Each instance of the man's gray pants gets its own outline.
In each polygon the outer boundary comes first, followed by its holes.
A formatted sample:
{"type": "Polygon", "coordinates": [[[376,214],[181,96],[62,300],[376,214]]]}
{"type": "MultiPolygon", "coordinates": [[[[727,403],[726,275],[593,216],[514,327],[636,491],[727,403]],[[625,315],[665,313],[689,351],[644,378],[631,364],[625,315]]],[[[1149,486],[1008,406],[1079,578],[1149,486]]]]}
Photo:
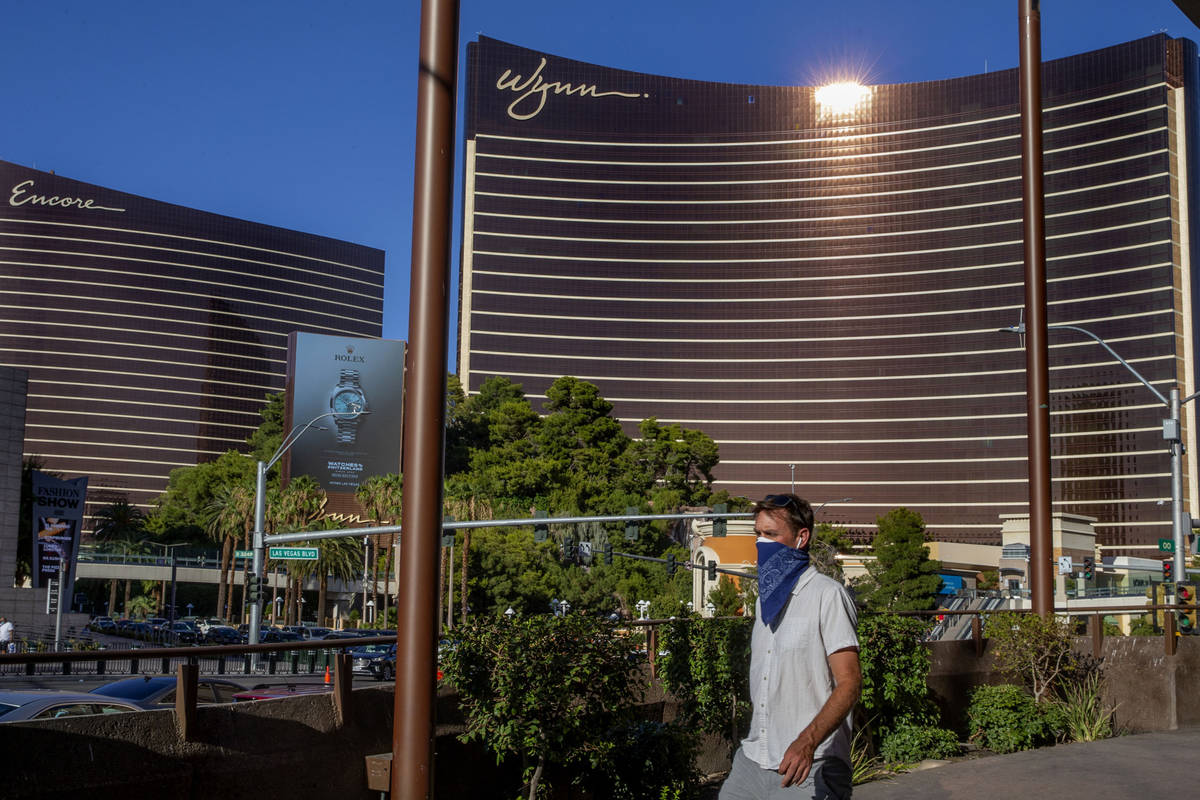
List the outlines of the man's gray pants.
{"type": "Polygon", "coordinates": [[[838,757],[815,760],[808,776],[802,783],[785,788],[780,786],[782,777],[778,772],[762,768],[748,757],[739,746],[734,756],[731,772],[720,790],[719,800],[796,800],[800,798],[807,800],[850,800],[852,789],[852,776],[848,765],[838,757]]]}

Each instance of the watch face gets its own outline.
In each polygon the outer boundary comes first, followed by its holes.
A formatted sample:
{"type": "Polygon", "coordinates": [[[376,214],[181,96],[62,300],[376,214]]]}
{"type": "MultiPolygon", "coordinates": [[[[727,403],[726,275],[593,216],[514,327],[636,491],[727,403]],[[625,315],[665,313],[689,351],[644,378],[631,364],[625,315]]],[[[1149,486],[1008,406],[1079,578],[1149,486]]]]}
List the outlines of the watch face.
{"type": "Polygon", "coordinates": [[[353,389],[341,389],[331,398],[331,407],[334,414],[356,416],[364,410],[365,402],[361,392],[353,389]]]}

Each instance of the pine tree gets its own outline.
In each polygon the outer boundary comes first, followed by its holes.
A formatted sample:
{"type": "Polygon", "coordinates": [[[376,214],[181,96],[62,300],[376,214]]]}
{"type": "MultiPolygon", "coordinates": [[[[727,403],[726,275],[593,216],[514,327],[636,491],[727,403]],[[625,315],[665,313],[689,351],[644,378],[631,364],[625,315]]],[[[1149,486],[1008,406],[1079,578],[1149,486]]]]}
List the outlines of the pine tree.
{"type": "Polygon", "coordinates": [[[920,514],[902,506],[877,519],[878,531],[874,544],[876,560],[867,567],[873,583],[866,593],[866,604],[871,610],[907,611],[932,609],[935,605],[935,595],[941,583],[938,573],[941,568],[941,562],[929,559],[929,549],[925,543],[925,524],[920,514]]]}

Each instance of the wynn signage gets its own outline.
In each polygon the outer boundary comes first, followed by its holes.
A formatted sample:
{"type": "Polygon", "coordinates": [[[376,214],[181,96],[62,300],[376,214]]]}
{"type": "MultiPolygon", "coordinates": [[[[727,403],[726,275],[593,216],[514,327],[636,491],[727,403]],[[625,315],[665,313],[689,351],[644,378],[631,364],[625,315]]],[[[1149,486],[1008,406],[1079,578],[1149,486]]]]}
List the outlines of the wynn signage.
{"type": "Polygon", "coordinates": [[[503,92],[508,91],[518,95],[507,108],[508,115],[513,119],[524,121],[536,117],[544,108],[549,94],[596,98],[608,97],[612,96],[632,99],[649,97],[649,95],[641,92],[599,91],[596,85],[583,83],[576,85],[560,81],[547,81],[542,74],[547,64],[547,59],[542,57],[538,66],[528,78],[520,74],[514,75],[511,68],[504,71],[496,82],[496,88],[503,92]]]}
{"type": "Polygon", "coordinates": [[[84,198],[62,195],[52,195],[38,194],[34,192],[35,184],[34,180],[28,179],[18,183],[12,187],[8,201],[10,206],[18,207],[26,205],[60,207],[66,208],[73,207],[85,210],[100,211],[125,212],[123,208],[108,207],[97,205],[92,198],[84,198]]]}

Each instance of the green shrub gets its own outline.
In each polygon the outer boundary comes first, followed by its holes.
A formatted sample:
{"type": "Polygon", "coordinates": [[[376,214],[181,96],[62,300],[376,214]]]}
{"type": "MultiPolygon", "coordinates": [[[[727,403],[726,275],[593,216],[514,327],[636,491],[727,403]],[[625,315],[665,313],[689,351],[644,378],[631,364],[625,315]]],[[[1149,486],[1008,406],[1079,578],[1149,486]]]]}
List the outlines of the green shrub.
{"type": "Polygon", "coordinates": [[[887,763],[911,763],[930,758],[939,759],[950,758],[959,754],[959,746],[956,734],[948,730],[931,726],[903,723],[884,736],[881,748],[881,755],[887,763]]]}
{"type": "Polygon", "coordinates": [[[694,732],[679,725],[643,720],[609,733],[614,748],[585,781],[593,796],[622,800],[660,800],[663,796],[680,800],[696,797],[699,776],[695,764],[698,740],[694,732]]]}
{"type": "Polygon", "coordinates": [[[1062,697],[1055,705],[1062,718],[1062,728],[1069,740],[1084,742],[1110,738],[1113,734],[1113,709],[1104,704],[1102,696],[1104,680],[1099,670],[1093,670],[1083,679],[1064,688],[1062,697]]]}
{"type": "Polygon", "coordinates": [[[870,728],[876,733],[885,733],[904,724],[928,724],[936,720],[936,712],[930,699],[927,679],[930,668],[930,651],[923,641],[932,623],[921,619],[885,614],[868,614],[859,619],[857,631],[860,645],[860,660],[862,675],[861,707],[870,728]]]}
{"type": "Polygon", "coordinates": [[[1055,741],[1057,731],[1062,729],[1064,722],[1061,711],[1053,704],[1038,705],[1024,687],[1008,684],[993,686],[980,686],[972,692],[968,715],[972,741],[998,753],[1006,753],[1034,748],[1055,741]]]}

